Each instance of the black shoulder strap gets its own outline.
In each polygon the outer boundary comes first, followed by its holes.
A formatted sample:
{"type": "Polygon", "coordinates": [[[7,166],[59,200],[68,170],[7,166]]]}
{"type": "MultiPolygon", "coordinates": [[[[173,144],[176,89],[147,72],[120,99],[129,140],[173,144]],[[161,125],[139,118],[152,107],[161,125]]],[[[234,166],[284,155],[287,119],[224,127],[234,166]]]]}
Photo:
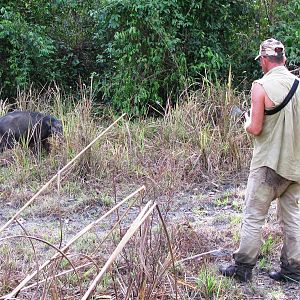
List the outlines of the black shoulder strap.
{"type": "Polygon", "coordinates": [[[291,89],[286,97],[283,101],[282,103],[281,103],[273,109],[267,110],[265,110],[265,115],[272,115],[278,112],[283,108],[286,106],[289,101],[293,96],[296,91],[299,84],[299,80],[295,79],[291,89]]]}

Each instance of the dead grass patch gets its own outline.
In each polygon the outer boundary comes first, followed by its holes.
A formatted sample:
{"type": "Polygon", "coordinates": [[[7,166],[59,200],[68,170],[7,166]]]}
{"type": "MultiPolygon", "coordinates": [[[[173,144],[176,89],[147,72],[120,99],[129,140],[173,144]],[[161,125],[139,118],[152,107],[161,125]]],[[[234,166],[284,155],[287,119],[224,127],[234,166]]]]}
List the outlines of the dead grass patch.
{"type": "MultiPolygon", "coordinates": [[[[15,264],[3,264],[5,271],[0,271],[1,281],[6,284],[0,287],[1,295],[9,292],[27,275],[33,273],[39,265],[56,253],[60,253],[41,272],[28,283],[29,287],[20,292],[24,298],[51,299],[81,298],[117,244],[122,240],[136,215],[149,200],[159,200],[159,205],[171,231],[171,242],[176,260],[212,250],[222,243],[234,247],[234,227],[222,231],[208,227],[196,231],[190,223],[174,226],[169,214],[178,192],[196,186],[209,189],[222,189],[222,184],[237,178],[237,173],[248,165],[250,154],[250,142],[238,121],[230,118],[231,105],[241,105],[244,100],[243,96],[235,94],[226,87],[208,86],[197,92],[188,92],[179,105],[167,108],[162,117],[137,120],[125,119],[98,141],[70,168],[60,177],[61,181],[52,183],[47,192],[43,193],[26,213],[26,218],[39,218],[41,234],[23,224],[29,234],[23,233],[26,246],[17,251],[12,251],[10,258],[6,260],[15,264]],[[66,220],[81,214],[79,222],[99,216],[113,206],[128,190],[145,183],[147,190],[139,205],[134,207],[122,222],[118,222],[127,209],[121,209],[106,223],[90,233],[76,245],[62,251],[71,236],[66,220]],[[43,228],[46,218],[56,219],[56,229],[43,228]],[[31,253],[32,260],[27,259],[25,253],[31,253]],[[102,240],[112,230],[108,240],[102,240]],[[31,234],[35,247],[29,242],[31,234]],[[60,230],[65,234],[60,241],[60,230]]],[[[166,299],[201,299],[209,296],[221,299],[227,293],[233,299],[240,299],[240,288],[229,291],[230,284],[218,276],[213,266],[219,259],[211,255],[206,255],[196,260],[192,260],[174,269],[169,242],[158,216],[154,215],[146,220],[99,281],[93,292],[96,297],[109,296],[113,299],[166,299]],[[202,273],[205,278],[211,278],[211,282],[203,281],[202,273]],[[177,283],[176,271],[180,276],[177,283]]],[[[82,89],[82,98],[79,102],[69,98],[65,99],[58,89],[51,89],[43,95],[34,93],[20,94],[17,104],[21,108],[50,112],[62,120],[64,127],[64,140],[52,139],[52,151],[39,159],[27,150],[20,147],[0,156],[6,163],[1,172],[4,177],[0,184],[2,201],[12,201],[15,207],[22,205],[29,198],[21,196],[21,190],[32,193],[72,159],[116,118],[111,114],[100,117],[94,113],[96,106],[87,89],[82,89]],[[19,187],[20,191],[14,192],[15,187],[19,187]]],[[[218,205],[212,204],[205,208],[209,211],[225,205],[226,194],[218,205]]],[[[17,238],[4,242],[9,249],[15,248],[17,238]]],[[[227,206],[234,205],[230,199],[227,206]]],[[[5,258],[5,249],[0,255],[5,258]]],[[[9,216],[2,216],[6,221],[9,216]]],[[[208,224],[215,227],[219,224],[208,224]]],[[[203,192],[205,200],[207,195],[203,192]]]]}

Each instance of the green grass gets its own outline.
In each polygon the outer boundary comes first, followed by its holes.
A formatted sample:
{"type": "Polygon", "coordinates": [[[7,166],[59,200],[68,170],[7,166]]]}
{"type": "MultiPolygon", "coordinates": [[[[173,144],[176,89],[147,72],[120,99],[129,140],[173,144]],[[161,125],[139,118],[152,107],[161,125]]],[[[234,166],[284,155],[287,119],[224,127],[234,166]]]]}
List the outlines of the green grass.
{"type": "Polygon", "coordinates": [[[274,250],[277,244],[279,239],[274,237],[272,234],[269,234],[263,241],[263,242],[260,249],[262,255],[267,257],[273,254],[273,250],[274,250]]]}
{"type": "Polygon", "coordinates": [[[242,212],[243,208],[243,205],[241,201],[235,200],[232,202],[232,206],[234,210],[238,212],[242,212]]]}
{"type": "Polygon", "coordinates": [[[210,298],[218,294],[219,289],[219,285],[217,277],[212,273],[210,272],[204,267],[204,268],[200,270],[197,283],[198,287],[201,291],[203,295],[204,298],[210,298]]]}
{"type": "Polygon", "coordinates": [[[220,275],[214,266],[203,264],[199,272],[196,283],[199,290],[200,294],[203,299],[214,299],[218,300],[227,299],[239,299],[241,291],[236,285],[233,279],[221,276],[220,275]]]}
{"type": "Polygon", "coordinates": [[[271,265],[267,258],[264,257],[258,260],[258,268],[261,269],[269,269],[269,268],[271,265]]]}
{"type": "Polygon", "coordinates": [[[234,225],[240,225],[242,221],[242,216],[240,215],[232,215],[230,218],[230,223],[234,225]]]}
{"type": "Polygon", "coordinates": [[[225,195],[221,197],[214,200],[215,205],[218,206],[223,207],[228,205],[229,203],[229,197],[231,196],[227,195],[225,195]]]}

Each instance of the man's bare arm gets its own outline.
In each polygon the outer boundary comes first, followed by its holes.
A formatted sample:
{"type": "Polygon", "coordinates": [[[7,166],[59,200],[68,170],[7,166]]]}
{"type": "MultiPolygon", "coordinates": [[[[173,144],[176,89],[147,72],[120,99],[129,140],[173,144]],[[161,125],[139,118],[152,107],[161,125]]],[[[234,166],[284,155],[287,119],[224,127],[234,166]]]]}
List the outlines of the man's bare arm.
{"type": "Polygon", "coordinates": [[[249,117],[246,117],[246,121],[245,126],[246,131],[251,134],[257,136],[261,134],[263,127],[264,118],[265,100],[266,95],[264,90],[260,84],[256,83],[254,83],[252,88],[251,97],[251,112],[249,117]]]}

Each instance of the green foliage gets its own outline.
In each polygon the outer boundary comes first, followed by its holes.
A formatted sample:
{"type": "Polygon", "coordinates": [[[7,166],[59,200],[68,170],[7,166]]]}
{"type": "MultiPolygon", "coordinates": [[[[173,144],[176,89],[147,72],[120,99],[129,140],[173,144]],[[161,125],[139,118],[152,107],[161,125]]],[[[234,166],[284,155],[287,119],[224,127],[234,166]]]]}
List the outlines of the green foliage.
{"type": "Polygon", "coordinates": [[[208,271],[206,267],[205,267],[199,272],[197,285],[202,291],[205,298],[210,298],[214,296],[218,291],[219,290],[218,281],[216,277],[212,272],[208,271]]]}
{"type": "Polygon", "coordinates": [[[111,103],[118,109],[135,114],[146,113],[149,106],[160,107],[165,105],[168,96],[173,95],[177,96],[188,84],[193,82],[205,74],[215,77],[227,71],[231,63],[232,45],[231,38],[236,32],[237,25],[241,24],[240,15],[250,9],[250,5],[237,1],[180,1],[174,0],[163,1],[159,0],[149,1],[134,0],[128,1],[106,0],[101,7],[92,14],[98,23],[96,38],[103,48],[103,52],[98,55],[98,62],[104,71],[102,77],[104,98],[111,103]]]}
{"type": "Polygon", "coordinates": [[[285,46],[287,51],[288,63],[291,67],[299,66],[300,62],[300,24],[298,19],[300,12],[300,2],[296,0],[292,0],[288,1],[282,1],[274,10],[274,18],[272,18],[272,23],[270,28],[272,35],[283,42],[285,46]]]}
{"type": "Polygon", "coordinates": [[[219,197],[214,200],[214,204],[217,206],[224,207],[228,205],[229,204],[229,200],[230,194],[229,192],[225,192],[222,196],[219,197]]]}
{"type": "Polygon", "coordinates": [[[14,98],[18,87],[27,88],[31,84],[44,86],[54,81],[68,91],[77,86],[77,81],[86,82],[93,76],[94,87],[99,92],[96,96],[98,100],[110,104],[117,110],[136,115],[147,114],[149,110],[161,111],[167,104],[176,102],[182,91],[191,86],[197,88],[196,82],[202,83],[204,77],[209,82],[226,81],[228,70],[232,70],[234,85],[242,84],[241,88],[250,86],[252,79],[261,76],[259,67],[253,60],[261,41],[272,35],[286,43],[290,66],[296,66],[300,64],[299,46],[300,26],[297,20],[300,10],[298,0],[283,1],[263,0],[248,1],[238,0],[201,0],[197,1],[177,0],[91,0],[87,1],[67,0],[36,0],[0,1],[0,89],[2,98],[14,98]]]}
{"type": "Polygon", "coordinates": [[[242,217],[239,215],[233,215],[232,217],[231,215],[230,222],[231,224],[236,225],[240,225],[242,221],[242,217]]]}
{"type": "Polygon", "coordinates": [[[8,1],[0,8],[0,51],[1,55],[0,70],[1,87],[3,91],[3,95],[10,97],[15,96],[17,87],[24,88],[29,86],[29,84],[42,85],[55,81],[60,85],[64,87],[74,86],[80,76],[87,80],[94,69],[94,64],[96,55],[96,51],[94,45],[91,40],[91,35],[90,30],[93,30],[93,25],[88,15],[92,1],[85,2],[68,0],[64,1],[43,1],[34,0],[30,1],[22,0],[17,3],[16,1],[8,1]]]}
{"type": "Polygon", "coordinates": [[[36,76],[43,74],[45,77],[45,81],[51,81],[53,73],[52,72],[51,61],[47,59],[54,53],[55,49],[52,40],[43,35],[43,26],[28,24],[21,14],[13,10],[9,7],[2,7],[0,11],[0,50],[1,54],[0,71],[1,84],[2,88],[12,90],[18,86],[25,87],[30,81],[34,81],[36,76]]]}
{"type": "Polygon", "coordinates": [[[198,275],[197,282],[197,286],[201,294],[201,295],[204,299],[225,299],[226,297],[224,298],[225,294],[227,296],[232,290],[232,284],[231,279],[222,277],[220,281],[218,278],[214,269],[208,268],[208,266],[203,266],[200,270],[198,275]]]}
{"type": "Polygon", "coordinates": [[[268,268],[271,264],[270,263],[265,257],[262,257],[262,258],[258,260],[258,268],[260,269],[264,269],[268,268]]]}
{"type": "Polygon", "coordinates": [[[278,242],[278,239],[275,238],[270,234],[263,242],[261,246],[261,255],[266,256],[267,256],[271,255],[277,242],[278,242]]]}

